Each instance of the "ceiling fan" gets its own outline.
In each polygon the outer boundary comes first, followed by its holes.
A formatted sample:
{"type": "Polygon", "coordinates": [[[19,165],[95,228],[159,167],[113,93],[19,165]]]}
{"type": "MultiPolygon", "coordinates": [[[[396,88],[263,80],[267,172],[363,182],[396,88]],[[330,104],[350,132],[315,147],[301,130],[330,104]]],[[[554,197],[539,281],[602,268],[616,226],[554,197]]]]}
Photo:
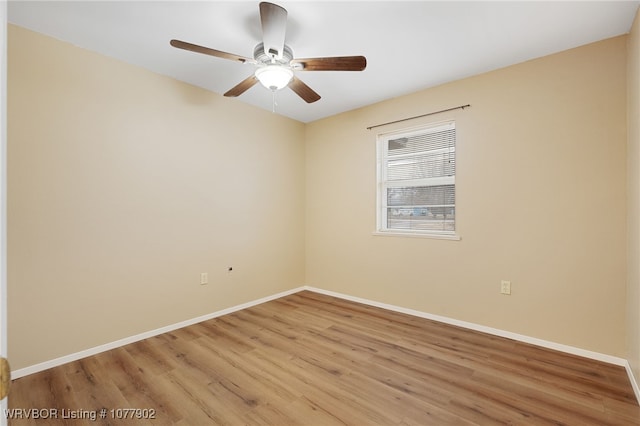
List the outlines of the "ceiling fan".
{"type": "Polygon", "coordinates": [[[361,56],[324,57],[297,59],[293,57],[293,53],[290,47],[285,44],[287,12],[283,7],[269,2],[260,2],[259,7],[263,37],[263,41],[254,47],[253,58],[242,56],[174,39],[170,41],[171,46],[181,49],[243,63],[250,63],[257,67],[253,74],[226,92],[223,96],[232,97],[237,97],[259,82],[264,86],[274,92],[288,86],[292,90],[306,102],[311,103],[321,99],[320,95],[295,76],[294,71],[363,71],[366,67],[366,58],[361,56]]]}

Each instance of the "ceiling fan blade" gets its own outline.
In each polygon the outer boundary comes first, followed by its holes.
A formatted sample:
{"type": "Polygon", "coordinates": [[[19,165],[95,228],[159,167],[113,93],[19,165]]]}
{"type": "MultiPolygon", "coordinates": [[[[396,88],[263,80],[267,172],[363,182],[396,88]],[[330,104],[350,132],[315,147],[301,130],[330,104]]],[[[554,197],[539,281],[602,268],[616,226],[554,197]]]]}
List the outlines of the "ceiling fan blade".
{"type": "Polygon", "coordinates": [[[268,56],[280,59],[283,57],[286,30],[287,14],[287,10],[273,3],[265,2],[259,4],[263,38],[264,51],[268,56]]]}
{"type": "Polygon", "coordinates": [[[307,85],[299,79],[297,77],[293,76],[292,80],[290,81],[289,86],[295,93],[308,103],[312,103],[320,99],[322,97],[318,94],[307,85]]]}
{"type": "Polygon", "coordinates": [[[316,58],[294,59],[290,61],[291,67],[304,71],[361,71],[365,69],[367,64],[367,59],[363,56],[347,56],[343,57],[326,57],[316,58]]]}
{"type": "Polygon", "coordinates": [[[229,90],[223,95],[226,97],[236,97],[242,94],[246,91],[252,87],[259,81],[255,75],[252,75],[247,78],[229,90]]]}
{"type": "Polygon", "coordinates": [[[171,46],[181,49],[217,57],[230,60],[236,61],[242,63],[257,63],[254,59],[217,50],[174,39],[170,41],[171,46]]]}

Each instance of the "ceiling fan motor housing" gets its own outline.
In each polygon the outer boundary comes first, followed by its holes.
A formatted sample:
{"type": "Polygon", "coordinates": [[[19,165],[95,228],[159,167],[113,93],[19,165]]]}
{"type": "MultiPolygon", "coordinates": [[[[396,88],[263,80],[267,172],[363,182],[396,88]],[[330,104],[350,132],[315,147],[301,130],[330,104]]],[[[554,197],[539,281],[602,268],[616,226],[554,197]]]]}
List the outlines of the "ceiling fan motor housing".
{"type": "Polygon", "coordinates": [[[266,65],[288,65],[293,58],[293,53],[290,47],[286,45],[284,45],[282,58],[280,58],[275,54],[267,54],[264,49],[264,43],[259,43],[254,49],[254,58],[258,63],[266,65]]]}

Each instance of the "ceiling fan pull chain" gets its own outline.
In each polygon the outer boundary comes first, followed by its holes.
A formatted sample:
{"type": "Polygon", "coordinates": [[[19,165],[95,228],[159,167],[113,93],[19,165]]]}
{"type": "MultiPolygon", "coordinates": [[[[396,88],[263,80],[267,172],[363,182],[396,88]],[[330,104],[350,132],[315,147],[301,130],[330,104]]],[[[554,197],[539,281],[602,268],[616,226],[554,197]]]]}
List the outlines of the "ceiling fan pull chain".
{"type": "Polygon", "coordinates": [[[277,91],[276,90],[272,90],[272,113],[276,113],[276,108],[277,104],[276,95],[277,91]]]}

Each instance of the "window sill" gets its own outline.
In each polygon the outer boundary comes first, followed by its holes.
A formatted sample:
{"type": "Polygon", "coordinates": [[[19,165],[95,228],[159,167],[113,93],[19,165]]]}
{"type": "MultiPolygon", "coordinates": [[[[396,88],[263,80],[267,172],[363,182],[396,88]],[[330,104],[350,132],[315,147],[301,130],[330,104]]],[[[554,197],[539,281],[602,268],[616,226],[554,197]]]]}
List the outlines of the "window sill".
{"type": "Polygon", "coordinates": [[[421,238],[431,239],[452,240],[457,241],[462,240],[460,236],[456,234],[445,234],[425,233],[409,232],[387,231],[377,231],[373,232],[373,236],[398,237],[421,238]]]}

